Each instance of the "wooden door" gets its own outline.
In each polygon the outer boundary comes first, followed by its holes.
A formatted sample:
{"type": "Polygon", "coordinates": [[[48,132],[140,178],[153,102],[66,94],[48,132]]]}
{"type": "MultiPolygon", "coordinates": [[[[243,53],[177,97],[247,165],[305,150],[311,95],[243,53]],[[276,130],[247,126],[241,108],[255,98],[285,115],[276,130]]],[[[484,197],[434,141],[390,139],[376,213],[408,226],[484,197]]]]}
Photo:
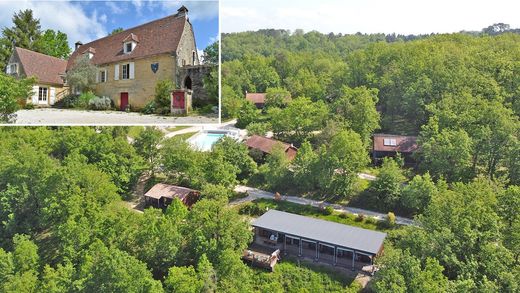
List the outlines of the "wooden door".
{"type": "Polygon", "coordinates": [[[125,111],[128,105],[128,93],[126,92],[122,92],[120,95],[120,109],[121,111],[125,111]]]}

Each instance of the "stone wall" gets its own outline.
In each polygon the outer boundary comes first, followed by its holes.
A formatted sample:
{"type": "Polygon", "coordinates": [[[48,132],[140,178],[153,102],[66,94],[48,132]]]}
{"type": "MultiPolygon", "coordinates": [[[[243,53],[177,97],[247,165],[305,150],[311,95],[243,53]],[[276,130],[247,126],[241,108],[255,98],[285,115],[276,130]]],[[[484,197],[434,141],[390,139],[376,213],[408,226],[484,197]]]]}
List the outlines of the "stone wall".
{"type": "Polygon", "coordinates": [[[209,75],[212,69],[217,70],[217,65],[200,65],[196,66],[187,66],[180,68],[180,73],[181,89],[190,89],[187,85],[187,79],[191,80],[191,88],[193,92],[193,105],[197,106],[205,104],[218,100],[218,97],[210,97],[206,90],[204,88],[204,78],[209,75]]]}

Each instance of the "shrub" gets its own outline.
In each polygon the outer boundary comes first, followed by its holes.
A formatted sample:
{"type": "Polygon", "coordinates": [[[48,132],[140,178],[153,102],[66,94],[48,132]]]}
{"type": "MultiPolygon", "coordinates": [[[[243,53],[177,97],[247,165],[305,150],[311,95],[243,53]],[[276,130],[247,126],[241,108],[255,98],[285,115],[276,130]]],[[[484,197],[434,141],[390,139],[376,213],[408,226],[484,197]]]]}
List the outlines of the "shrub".
{"type": "Polygon", "coordinates": [[[35,108],[35,105],[32,103],[26,103],[23,108],[29,110],[31,110],[35,108]]]}
{"type": "Polygon", "coordinates": [[[388,212],[387,217],[387,223],[389,227],[391,227],[395,226],[396,222],[396,217],[394,213],[392,212],[388,212]]]}
{"type": "Polygon", "coordinates": [[[366,216],[364,215],[365,214],[359,213],[356,218],[355,221],[358,222],[363,222],[365,220],[366,216]]]}
{"type": "Polygon", "coordinates": [[[374,224],[374,225],[378,223],[378,220],[376,218],[372,217],[368,217],[365,219],[365,223],[370,224],[374,224]]]}
{"type": "Polygon", "coordinates": [[[113,104],[113,102],[110,97],[105,97],[96,97],[90,100],[89,99],[88,105],[89,103],[89,108],[95,110],[108,110],[112,108],[113,104]]]}
{"type": "Polygon", "coordinates": [[[261,209],[259,205],[250,202],[244,205],[239,209],[239,213],[242,214],[246,214],[252,216],[258,216],[262,215],[265,211],[261,209]]]}
{"type": "Polygon", "coordinates": [[[168,109],[168,113],[170,112],[171,96],[172,91],[175,87],[172,81],[168,80],[162,80],[157,83],[155,89],[155,98],[156,110],[162,112],[157,114],[162,114],[162,113],[166,107],[168,109]]]}
{"type": "Polygon", "coordinates": [[[247,132],[248,130],[248,135],[256,135],[265,136],[267,133],[271,128],[271,124],[267,122],[253,122],[246,126],[247,132]]]}
{"type": "Polygon", "coordinates": [[[60,108],[75,108],[78,102],[79,96],[80,95],[70,94],[68,95],[56,102],[54,106],[60,108]]]}
{"type": "Polygon", "coordinates": [[[154,101],[149,101],[142,110],[141,112],[144,114],[152,114],[156,113],[156,102],[154,101]]]}
{"type": "Polygon", "coordinates": [[[322,209],[322,213],[325,215],[331,215],[334,211],[334,209],[330,206],[328,206],[322,209]]]}
{"type": "Polygon", "coordinates": [[[339,217],[343,219],[347,219],[348,217],[348,213],[344,212],[343,212],[339,214],[339,217]]]}

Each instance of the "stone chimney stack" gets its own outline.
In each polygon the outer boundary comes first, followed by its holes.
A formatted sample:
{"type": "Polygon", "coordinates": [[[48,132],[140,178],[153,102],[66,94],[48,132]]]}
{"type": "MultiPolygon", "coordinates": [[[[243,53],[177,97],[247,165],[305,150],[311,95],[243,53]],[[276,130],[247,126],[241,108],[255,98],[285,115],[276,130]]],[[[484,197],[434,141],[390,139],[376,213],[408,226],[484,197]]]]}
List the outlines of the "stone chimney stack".
{"type": "Polygon", "coordinates": [[[77,50],[81,45],[82,47],[83,43],[79,41],[75,43],[75,50],[77,50]]]}
{"type": "Polygon", "coordinates": [[[188,10],[184,5],[180,7],[177,11],[178,11],[177,16],[180,17],[187,16],[188,14],[188,10]]]}

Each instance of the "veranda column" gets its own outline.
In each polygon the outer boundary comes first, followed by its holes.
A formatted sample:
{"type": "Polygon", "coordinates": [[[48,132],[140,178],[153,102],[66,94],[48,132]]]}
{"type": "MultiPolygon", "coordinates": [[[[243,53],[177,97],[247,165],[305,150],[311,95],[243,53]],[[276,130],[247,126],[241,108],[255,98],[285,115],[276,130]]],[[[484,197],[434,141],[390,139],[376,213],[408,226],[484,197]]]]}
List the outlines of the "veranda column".
{"type": "Polygon", "coordinates": [[[334,267],[337,263],[337,246],[334,246],[334,267]]]}
{"type": "Polygon", "coordinates": [[[352,269],[354,272],[355,268],[354,270],[355,264],[355,251],[353,251],[352,254],[352,269]]]}
{"type": "Polygon", "coordinates": [[[284,255],[288,254],[286,252],[286,244],[287,238],[285,234],[284,235],[284,241],[283,245],[284,255]]]}
{"type": "Polygon", "coordinates": [[[301,256],[302,254],[302,238],[299,238],[299,255],[297,256],[301,256]]]}
{"type": "Polygon", "coordinates": [[[319,257],[319,252],[318,245],[319,247],[319,242],[315,242],[316,248],[316,261],[318,261],[319,257]]]}

